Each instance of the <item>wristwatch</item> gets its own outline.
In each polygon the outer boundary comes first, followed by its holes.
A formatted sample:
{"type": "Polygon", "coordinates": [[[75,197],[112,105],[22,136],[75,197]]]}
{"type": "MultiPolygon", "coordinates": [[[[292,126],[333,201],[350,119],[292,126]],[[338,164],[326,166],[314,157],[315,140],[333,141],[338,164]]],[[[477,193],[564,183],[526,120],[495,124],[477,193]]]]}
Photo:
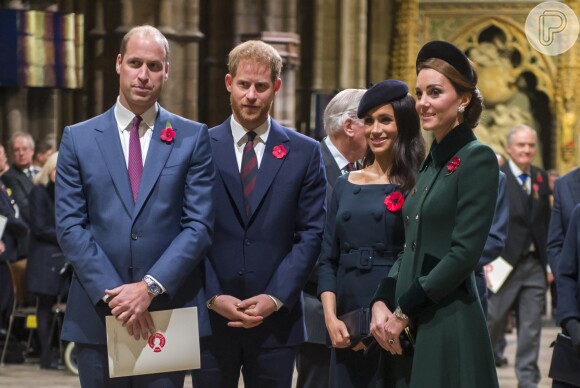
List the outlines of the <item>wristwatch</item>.
{"type": "Polygon", "coordinates": [[[409,320],[409,317],[403,313],[399,305],[395,310],[394,313],[395,317],[400,320],[407,321],[409,320]]]}
{"type": "Polygon", "coordinates": [[[162,291],[161,287],[153,278],[148,275],[147,275],[142,279],[146,282],[147,286],[147,291],[154,296],[157,296],[162,293],[162,291]]]}
{"type": "Polygon", "coordinates": [[[218,296],[220,296],[220,294],[217,294],[212,297],[206,302],[206,305],[209,310],[212,310],[214,304],[218,296]]]}

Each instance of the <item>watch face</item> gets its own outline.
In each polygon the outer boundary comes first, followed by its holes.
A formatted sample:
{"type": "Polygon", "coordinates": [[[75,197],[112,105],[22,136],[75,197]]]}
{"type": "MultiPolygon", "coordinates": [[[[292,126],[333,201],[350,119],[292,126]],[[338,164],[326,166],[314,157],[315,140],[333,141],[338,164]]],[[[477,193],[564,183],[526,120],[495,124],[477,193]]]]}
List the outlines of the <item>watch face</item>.
{"type": "Polygon", "coordinates": [[[148,282],[148,292],[153,293],[151,294],[157,295],[160,293],[160,289],[159,285],[154,282],[150,282],[149,284],[148,282]]]}

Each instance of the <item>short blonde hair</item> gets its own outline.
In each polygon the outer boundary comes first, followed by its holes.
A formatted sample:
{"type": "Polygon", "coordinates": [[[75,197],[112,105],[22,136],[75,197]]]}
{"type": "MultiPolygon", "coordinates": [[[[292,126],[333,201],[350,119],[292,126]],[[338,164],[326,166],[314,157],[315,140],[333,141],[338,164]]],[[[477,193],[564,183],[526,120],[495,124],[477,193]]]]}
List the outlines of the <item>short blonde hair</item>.
{"type": "Polygon", "coordinates": [[[54,152],[47,160],[43,167],[41,169],[39,173],[34,176],[33,180],[34,184],[38,185],[47,186],[50,181],[50,176],[53,171],[56,170],[58,154],[58,152],[54,152]]]}
{"type": "Polygon", "coordinates": [[[249,40],[239,44],[230,51],[228,58],[228,71],[231,76],[235,77],[237,72],[238,66],[241,60],[248,60],[260,63],[266,63],[270,66],[272,82],[275,82],[280,77],[283,64],[282,58],[276,49],[272,46],[262,41],[254,40],[249,40]]]}

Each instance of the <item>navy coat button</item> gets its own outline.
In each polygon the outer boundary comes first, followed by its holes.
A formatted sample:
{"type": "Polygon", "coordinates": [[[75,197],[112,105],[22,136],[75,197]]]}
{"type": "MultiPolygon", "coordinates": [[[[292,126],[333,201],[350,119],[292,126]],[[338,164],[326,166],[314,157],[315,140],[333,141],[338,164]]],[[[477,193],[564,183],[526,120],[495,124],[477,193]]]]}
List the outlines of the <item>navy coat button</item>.
{"type": "Polygon", "coordinates": [[[133,240],[137,240],[138,239],[138,235],[136,233],[132,233],[131,235],[131,239],[133,240]]]}

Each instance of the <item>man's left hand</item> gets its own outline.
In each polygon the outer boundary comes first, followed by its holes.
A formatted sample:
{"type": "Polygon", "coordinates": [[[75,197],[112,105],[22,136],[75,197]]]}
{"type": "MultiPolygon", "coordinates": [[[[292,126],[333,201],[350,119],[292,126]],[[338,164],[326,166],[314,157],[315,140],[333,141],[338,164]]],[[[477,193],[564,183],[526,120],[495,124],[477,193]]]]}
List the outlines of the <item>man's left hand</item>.
{"type": "Polygon", "coordinates": [[[142,335],[144,339],[148,337],[147,332],[154,333],[155,329],[152,320],[148,311],[149,306],[153,297],[147,290],[147,284],[143,281],[133,283],[125,284],[110,290],[105,290],[106,295],[110,296],[109,307],[113,315],[119,321],[123,322],[123,325],[127,327],[129,334],[134,336],[137,340],[142,335]]]}

